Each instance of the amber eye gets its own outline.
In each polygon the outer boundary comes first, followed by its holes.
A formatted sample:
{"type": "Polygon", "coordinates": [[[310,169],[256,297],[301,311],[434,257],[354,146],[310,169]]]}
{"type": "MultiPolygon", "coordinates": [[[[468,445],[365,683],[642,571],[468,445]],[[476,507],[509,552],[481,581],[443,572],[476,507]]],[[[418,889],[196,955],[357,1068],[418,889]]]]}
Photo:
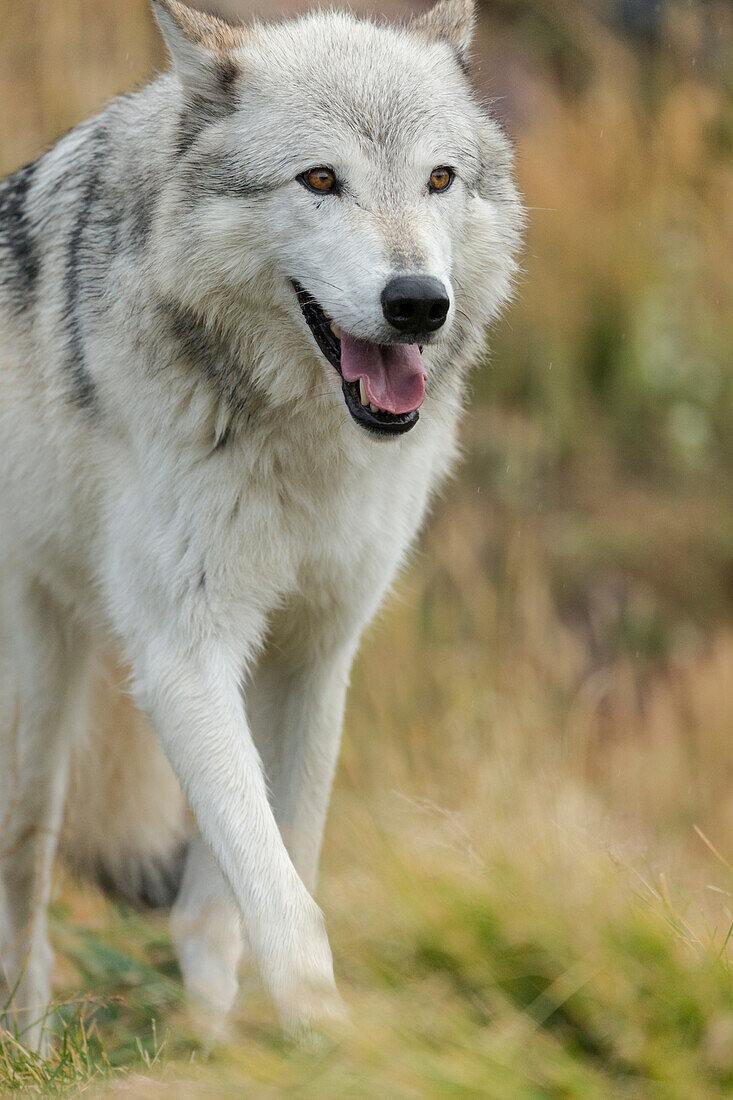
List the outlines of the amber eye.
{"type": "Polygon", "coordinates": [[[430,176],[429,187],[432,192],[439,192],[447,190],[454,180],[455,174],[451,168],[443,166],[435,168],[430,176]]]}
{"type": "Polygon", "coordinates": [[[337,193],[339,189],[338,181],[334,172],[326,167],[320,166],[311,169],[301,174],[298,178],[301,183],[308,189],[318,194],[337,193]]]}

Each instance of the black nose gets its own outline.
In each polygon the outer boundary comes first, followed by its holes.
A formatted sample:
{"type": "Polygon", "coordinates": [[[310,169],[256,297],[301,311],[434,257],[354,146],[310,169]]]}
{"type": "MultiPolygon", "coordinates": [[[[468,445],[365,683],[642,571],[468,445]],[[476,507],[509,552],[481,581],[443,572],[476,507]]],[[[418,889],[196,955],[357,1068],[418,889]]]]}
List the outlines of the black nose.
{"type": "Polygon", "coordinates": [[[418,334],[435,331],[444,325],[450,306],[450,301],[445,286],[437,278],[426,276],[401,276],[391,280],[384,289],[381,300],[385,319],[398,331],[418,334]]]}

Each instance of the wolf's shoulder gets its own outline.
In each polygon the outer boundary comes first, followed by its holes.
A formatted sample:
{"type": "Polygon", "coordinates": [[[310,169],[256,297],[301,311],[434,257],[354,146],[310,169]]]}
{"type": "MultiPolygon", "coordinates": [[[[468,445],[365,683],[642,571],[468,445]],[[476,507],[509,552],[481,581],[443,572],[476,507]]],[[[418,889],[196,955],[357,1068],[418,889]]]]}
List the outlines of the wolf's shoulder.
{"type": "Polygon", "coordinates": [[[164,76],[135,93],[115,98],[58,138],[50,148],[0,181],[0,320],[16,334],[28,328],[37,309],[53,310],[55,304],[70,298],[75,287],[75,274],[82,264],[103,266],[120,243],[145,241],[164,176],[164,155],[167,121],[175,115],[172,82],[164,76]]]}

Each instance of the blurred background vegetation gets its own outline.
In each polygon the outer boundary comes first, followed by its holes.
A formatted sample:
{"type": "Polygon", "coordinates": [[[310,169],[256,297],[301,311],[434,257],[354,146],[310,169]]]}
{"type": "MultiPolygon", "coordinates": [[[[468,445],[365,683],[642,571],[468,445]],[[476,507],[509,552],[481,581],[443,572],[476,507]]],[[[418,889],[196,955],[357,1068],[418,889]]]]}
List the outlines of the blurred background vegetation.
{"type": "MultiPolygon", "coordinates": [[[[47,1092],[109,1079],[109,1094],[343,1097],[712,1097],[733,1095],[733,993],[728,942],[733,922],[733,144],[733,9],[721,0],[482,0],[474,76],[518,144],[518,177],[531,214],[518,299],[492,338],[490,358],[476,375],[462,470],[443,495],[399,597],[369,635],[355,674],[343,756],[327,838],[321,896],[332,932],[337,970],[357,1027],[314,1055],[283,1048],[256,984],[242,1003],[227,1051],[210,1055],[198,1045],[186,1014],[164,920],[141,920],[60,877],[54,922],[60,998],[69,1000],[67,1037],[50,1063],[42,1064],[8,1041],[0,1046],[0,1087],[47,1092]],[[70,1002],[81,987],[91,994],[81,1007],[70,1002]]],[[[117,92],[127,91],[166,63],[145,0],[0,0],[0,170],[10,171],[117,92]]],[[[307,6],[221,3],[224,12],[267,17],[307,6]]],[[[404,17],[424,4],[382,2],[354,8],[404,17]]]]}

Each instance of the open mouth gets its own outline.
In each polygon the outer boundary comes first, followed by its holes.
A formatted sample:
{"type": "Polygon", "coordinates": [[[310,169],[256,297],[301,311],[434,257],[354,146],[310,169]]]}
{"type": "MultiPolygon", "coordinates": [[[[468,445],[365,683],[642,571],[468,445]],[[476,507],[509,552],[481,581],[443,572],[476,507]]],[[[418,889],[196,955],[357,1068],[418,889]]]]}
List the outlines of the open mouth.
{"type": "Polygon", "coordinates": [[[341,332],[311,295],[293,279],[293,285],[304,317],[321,352],[339,373],[346,405],[353,419],[363,428],[378,436],[385,437],[403,434],[411,430],[419,420],[419,408],[425,396],[424,384],[425,372],[419,348],[415,345],[397,344],[382,345],[360,340],[341,332]]]}

